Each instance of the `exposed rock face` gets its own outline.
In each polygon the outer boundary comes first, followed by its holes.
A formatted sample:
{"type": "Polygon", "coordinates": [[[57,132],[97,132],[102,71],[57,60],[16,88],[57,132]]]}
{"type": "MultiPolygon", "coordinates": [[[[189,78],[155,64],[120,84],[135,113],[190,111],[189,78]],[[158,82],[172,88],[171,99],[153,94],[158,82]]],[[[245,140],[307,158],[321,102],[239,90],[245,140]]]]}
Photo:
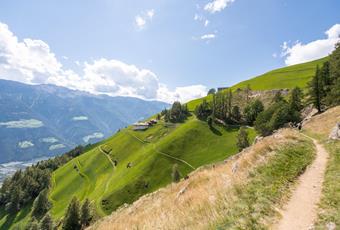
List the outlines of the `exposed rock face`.
{"type": "Polygon", "coordinates": [[[332,130],[329,136],[329,139],[336,140],[340,140],[340,122],[338,122],[332,130]]]}

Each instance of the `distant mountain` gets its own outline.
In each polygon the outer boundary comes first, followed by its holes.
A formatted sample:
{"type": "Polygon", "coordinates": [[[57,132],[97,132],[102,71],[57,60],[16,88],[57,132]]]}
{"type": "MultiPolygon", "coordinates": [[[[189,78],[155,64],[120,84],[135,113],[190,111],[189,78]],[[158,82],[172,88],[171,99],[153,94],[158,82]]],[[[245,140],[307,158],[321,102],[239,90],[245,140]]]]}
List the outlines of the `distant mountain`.
{"type": "Polygon", "coordinates": [[[43,156],[52,156],[64,152],[74,146],[80,144],[87,144],[92,142],[96,142],[111,135],[119,129],[124,127],[136,121],[150,116],[158,112],[169,105],[165,103],[156,101],[145,101],[140,99],[128,97],[111,97],[102,95],[98,96],[83,92],[69,89],[52,85],[28,85],[12,81],[0,80],[0,163],[27,160],[43,156]]]}

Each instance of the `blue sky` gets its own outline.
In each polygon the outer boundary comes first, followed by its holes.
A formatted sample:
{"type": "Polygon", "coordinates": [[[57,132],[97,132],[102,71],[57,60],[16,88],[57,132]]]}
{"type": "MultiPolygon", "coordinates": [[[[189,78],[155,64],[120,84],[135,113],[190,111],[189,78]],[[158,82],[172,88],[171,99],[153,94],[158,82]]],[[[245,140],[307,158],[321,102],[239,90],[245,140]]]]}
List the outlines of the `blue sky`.
{"type": "Polygon", "coordinates": [[[306,61],[323,56],[329,52],[340,33],[340,2],[336,0],[177,0],[126,0],[122,1],[110,0],[55,0],[51,1],[41,0],[22,1],[16,0],[5,0],[0,2],[0,40],[3,45],[0,49],[0,78],[15,80],[30,84],[45,83],[57,84],[71,88],[112,95],[122,95],[170,101],[175,99],[186,100],[203,95],[209,87],[230,86],[240,81],[279,67],[306,61]]]}

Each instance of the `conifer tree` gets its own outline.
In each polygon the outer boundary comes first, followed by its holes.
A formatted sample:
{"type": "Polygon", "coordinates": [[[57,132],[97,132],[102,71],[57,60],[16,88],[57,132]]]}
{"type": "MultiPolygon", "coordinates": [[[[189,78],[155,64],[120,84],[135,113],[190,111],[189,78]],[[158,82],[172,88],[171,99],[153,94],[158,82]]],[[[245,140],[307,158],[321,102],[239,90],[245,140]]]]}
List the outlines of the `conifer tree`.
{"type": "Polygon", "coordinates": [[[39,224],[35,218],[33,216],[25,228],[25,230],[39,230],[39,224]]]}
{"type": "Polygon", "coordinates": [[[77,230],[81,229],[80,216],[80,207],[78,199],[75,197],[74,196],[69,205],[64,219],[63,228],[65,230],[77,230]]]}
{"type": "Polygon", "coordinates": [[[34,202],[33,206],[32,215],[38,219],[45,215],[49,210],[51,208],[51,204],[48,198],[48,190],[46,189],[44,189],[38,196],[34,202]]]}
{"type": "Polygon", "coordinates": [[[299,111],[303,108],[302,101],[303,94],[301,89],[299,87],[295,87],[291,92],[290,94],[289,101],[290,109],[294,111],[299,111]]]}
{"type": "Polygon", "coordinates": [[[89,226],[93,217],[92,215],[91,204],[89,199],[86,199],[81,208],[81,224],[84,228],[85,227],[89,226]]]}
{"type": "Polygon", "coordinates": [[[250,143],[249,145],[249,140],[248,133],[245,127],[242,126],[239,131],[238,133],[237,140],[237,146],[239,149],[239,151],[241,151],[245,148],[249,147],[250,143]]]}
{"type": "Polygon", "coordinates": [[[48,214],[50,213],[46,213],[46,214],[42,220],[41,221],[40,226],[40,230],[53,230],[53,221],[50,215],[48,214]]]}
{"type": "Polygon", "coordinates": [[[172,170],[172,178],[173,182],[177,183],[178,182],[180,181],[180,174],[178,169],[178,165],[176,164],[174,164],[172,170]]]}
{"type": "Polygon", "coordinates": [[[317,108],[318,112],[321,112],[322,110],[323,89],[322,82],[320,78],[320,69],[318,65],[314,76],[309,84],[309,97],[312,104],[317,108]]]}
{"type": "Polygon", "coordinates": [[[335,47],[335,49],[331,55],[330,57],[329,66],[330,82],[331,80],[330,93],[328,99],[330,105],[339,105],[340,103],[340,42],[338,42],[335,47]]]}

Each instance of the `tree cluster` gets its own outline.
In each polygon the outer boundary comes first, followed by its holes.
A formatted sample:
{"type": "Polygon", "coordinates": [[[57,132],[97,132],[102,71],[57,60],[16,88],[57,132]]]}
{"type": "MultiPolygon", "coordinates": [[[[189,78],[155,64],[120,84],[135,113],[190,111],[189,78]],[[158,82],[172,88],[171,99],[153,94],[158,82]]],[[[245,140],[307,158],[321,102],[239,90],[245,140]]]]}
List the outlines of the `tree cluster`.
{"type": "Polygon", "coordinates": [[[8,212],[12,213],[16,213],[23,207],[27,204],[35,200],[42,193],[49,188],[50,184],[51,173],[59,167],[75,157],[78,156],[84,152],[84,147],[79,146],[74,149],[60,156],[44,161],[39,162],[35,165],[29,167],[22,171],[22,170],[17,171],[12,177],[5,179],[1,188],[0,189],[0,207],[5,208],[8,212]]]}
{"type": "Polygon", "coordinates": [[[186,104],[184,105],[183,105],[179,102],[174,102],[171,108],[170,109],[166,109],[161,112],[161,115],[164,116],[164,120],[167,122],[177,123],[182,122],[190,115],[190,113],[188,109],[186,104]]]}
{"type": "Polygon", "coordinates": [[[302,109],[302,105],[301,101],[302,97],[302,91],[298,88],[294,88],[290,93],[288,101],[284,99],[280,94],[276,95],[271,105],[266,109],[258,115],[255,121],[255,129],[264,136],[270,135],[273,131],[278,129],[282,127],[286,124],[292,122],[290,123],[296,124],[301,121],[301,115],[300,110],[302,109]]]}
{"type": "Polygon", "coordinates": [[[196,117],[201,120],[210,122],[214,119],[218,119],[228,124],[245,124],[252,125],[256,119],[259,113],[263,111],[264,107],[260,100],[249,101],[251,100],[247,98],[250,93],[250,87],[248,86],[243,92],[248,96],[244,99],[247,103],[247,105],[242,112],[240,108],[237,103],[234,99],[235,97],[231,90],[227,92],[219,92],[213,95],[212,102],[209,103],[205,100],[200,104],[196,107],[195,112],[196,117]]]}
{"type": "Polygon", "coordinates": [[[326,107],[338,105],[340,104],[340,43],[336,44],[336,48],[330,56],[330,59],[324,63],[320,69],[319,65],[316,70],[315,75],[309,83],[309,93],[308,91],[310,101],[318,110],[320,112],[326,107]]]}
{"type": "Polygon", "coordinates": [[[71,201],[66,212],[64,219],[62,228],[65,230],[77,230],[84,229],[89,226],[91,222],[93,219],[92,210],[90,201],[87,198],[84,203],[81,205],[79,201],[75,196],[71,201]]]}

